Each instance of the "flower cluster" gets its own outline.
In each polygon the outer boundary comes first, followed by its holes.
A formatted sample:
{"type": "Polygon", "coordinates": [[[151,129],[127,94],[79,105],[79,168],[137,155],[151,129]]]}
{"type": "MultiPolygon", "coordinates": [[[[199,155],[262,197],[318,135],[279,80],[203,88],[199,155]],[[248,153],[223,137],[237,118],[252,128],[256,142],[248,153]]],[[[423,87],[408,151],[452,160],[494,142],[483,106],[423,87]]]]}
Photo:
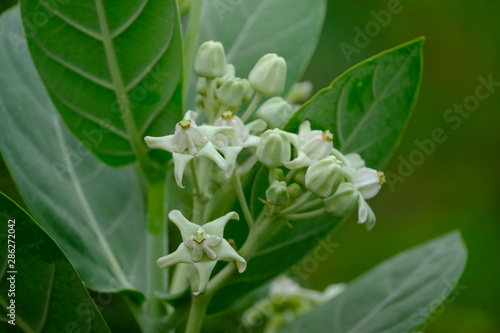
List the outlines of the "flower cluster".
{"type": "MultiPolygon", "coordinates": [[[[145,141],[150,148],[172,152],[175,178],[179,187],[184,188],[183,179],[186,168],[190,163],[193,188],[198,196],[210,200],[210,195],[202,191],[210,180],[233,178],[240,203],[250,228],[253,222],[242,191],[239,177],[250,171],[258,162],[269,169],[269,186],[264,195],[268,215],[273,213],[277,220],[303,220],[327,213],[341,219],[357,209],[358,223],[365,223],[369,229],[375,224],[375,215],[366,201],[376,195],[384,182],[384,176],[382,172],[369,168],[358,154],[344,154],[333,147],[334,136],[329,130],[312,129],[310,121],[306,120],[301,123],[297,134],[282,129],[292,116],[297,107],[291,104],[306,99],[311,90],[310,85],[302,84],[295,86],[287,100],[279,96],[284,91],[286,79],[286,61],[276,54],[265,54],[256,64],[249,74],[248,79],[236,77],[234,66],[227,63],[223,46],[217,42],[210,41],[201,45],[195,58],[195,72],[199,76],[197,88],[199,94],[198,111],[187,111],[183,119],[177,123],[174,133],[163,137],[146,137],[145,141]],[[207,123],[202,125],[196,124],[197,116],[202,111],[207,123]],[[201,157],[214,163],[199,162],[201,157]]],[[[193,278],[195,294],[202,292],[206,286],[217,260],[234,260],[240,273],[246,268],[246,261],[223,238],[223,228],[229,219],[239,217],[233,212],[201,226],[201,216],[193,216],[195,223],[189,222],[179,211],[173,210],[168,217],[180,228],[183,241],[175,252],[158,260],[158,265],[163,268],[178,263],[192,263],[197,273],[197,278],[193,278]]]]}

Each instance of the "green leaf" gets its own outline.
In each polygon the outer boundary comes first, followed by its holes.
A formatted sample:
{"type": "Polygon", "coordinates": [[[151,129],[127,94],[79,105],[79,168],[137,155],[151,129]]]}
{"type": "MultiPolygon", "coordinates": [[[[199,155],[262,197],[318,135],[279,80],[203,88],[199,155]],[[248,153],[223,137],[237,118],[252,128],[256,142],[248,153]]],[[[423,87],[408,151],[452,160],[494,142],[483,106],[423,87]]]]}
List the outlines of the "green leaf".
{"type": "Polygon", "coordinates": [[[0,289],[0,303],[1,313],[0,330],[4,332],[66,332],[77,328],[83,332],[110,332],[95,304],[85,288],[75,270],[61,250],[50,237],[36,223],[30,216],[0,191],[0,237],[2,246],[0,248],[0,278],[2,282],[0,289]],[[5,322],[15,319],[12,323],[5,322]],[[15,316],[6,316],[10,314],[15,316]]]}
{"type": "MultiPolygon", "coordinates": [[[[326,0],[280,0],[226,1],[210,0],[205,2],[202,15],[201,30],[198,45],[208,40],[220,41],[225,47],[228,62],[236,66],[236,74],[241,77],[247,77],[250,71],[258,60],[266,53],[276,53],[285,58],[288,64],[286,91],[290,88],[292,84],[299,80],[307,66],[314,51],[319,38],[326,10],[326,0]]],[[[196,77],[192,75],[190,94],[187,104],[192,108],[194,104],[196,77]]]]}
{"type": "MultiPolygon", "coordinates": [[[[64,125],[53,105],[35,69],[22,34],[21,16],[17,7],[3,14],[0,20],[0,85],[4,87],[0,91],[0,148],[4,159],[16,184],[33,215],[64,251],[76,268],[86,285],[94,290],[111,292],[127,289],[141,291],[146,290],[144,278],[145,264],[145,212],[141,190],[132,166],[119,169],[110,167],[101,162],[86,150],[82,143],[75,138],[64,125]]],[[[92,132],[94,140],[99,139],[99,132],[92,132]]]]}
{"type": "Polygon", "coordinates": [[[146,148],[143,139],[145,135],[164,135],[165,128],[174,128],[174,124],[181,116],[180,110],[170,108],[168,103],[173,95],[177,99],[176,104],[180,104],[180,93],[174,94],[178,88],[182,65],[181,56],[181,39],[177,9],[175,0],[135,0],[131,1],[109,0],[61,1],[27,0],[21,2],[23,21],[31,54],[40,75],[56,107],[71,131],[99,157],[108,164],[119,166],[132,162],[136,157],[145,154],[146,148]],[[88,144],[90,133],[101,133],[101,140],[88,144]]]}
{"type": "Polygon", "coordinates": [[[384,52],[353,67],[333,81],[331,86],[320,91],[309,101],[303,105],[285,127],[286,130],[292,131],[296,130],[301,122],[307,119],[311,120],[312,126],[317,128],[328,129],[334,134],[336,147],[345,153],[355,152],[359,153],[370,167],[380,169],[386,165],[399,142],[409,119],[417,97],[422,75],[422,51],[423,37],[384,52]]]}
{"type": "MultiPolygon", "coordinates": [[[[465,246],[458,232],[454,232],[404,252],[384,262],[349,284],[343,293],[318,307],[314,310],[298,318],[280,331],[284,333],[304,332],[305,330],[320,333],[352,333],[356,332],[371,333],[398,333],[413,332],[438,305],[445,300],[454,288],[465,267],[467,254],[465,246]]],[[[461,294],[458,287],[454,293],[453,300],[461,294]]]]}

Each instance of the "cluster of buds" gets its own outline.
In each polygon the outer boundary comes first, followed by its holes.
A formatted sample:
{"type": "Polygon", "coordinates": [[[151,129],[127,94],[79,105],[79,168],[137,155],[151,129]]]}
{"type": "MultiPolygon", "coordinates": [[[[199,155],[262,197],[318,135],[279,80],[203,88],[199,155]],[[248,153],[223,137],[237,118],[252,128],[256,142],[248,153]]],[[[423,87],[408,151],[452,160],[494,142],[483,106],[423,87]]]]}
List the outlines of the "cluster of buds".
{"type": "MultiPolygon", "coordinates": [[[[176,124],[173,134],[160,137],[146,137],[145,141],[150,148],[165,150],[173,154],[175,180],[180,188],[184,188],[183,177],[188,164],[192,167],[193,186],[197,195],[210,200],[210,194],[201,193],[206,184],[196,178],[197,166],[203,168],[199,173],[216,177],[201,177],[206,181],[217,179],[225,180],[234,175],[239,182],[239,176],[251,169],[258,162],[269,168],[270,182],[263,201],[267,204],[270,212],[285,221],[304,219],[327,213],[339,218],[344,218],[358,208],[358,223],[365,223],[369,229],[375,224],[375,215],[366,201],[376,195],[384,182],[383,173],[367,167],[358,154],[343,154],[333,147],[333,134],[326,130],[312,130],[310,121],[303,121],[297,134],[281,130],[292,116],[296,107],[292,105],[310,94],[311,88],[309,84],[296,85],[289,95],[288,101],[279,96],[285,90],[286,74],[286,61],[276,54],[265,54],[256,64],[249,74],[248,79],[236,77],[234,66],[227,63],[224,49],[221,43],[210,41],[201,45],[195,58],[195,71],[198,76],[199,107],[209,121],[201,126],[196,123],[198,112],[187,111],[183,119],[176,124]],[[210,159],[213,163],[198,163],[199,158],[210,159]],[[239,117],[238,113],[245,104],[247,109],[239,117]],[[259,106],[263,98],[269,98],[259,106]],[[250,153],[240,154],[245,149],[250,153]],[[247,122],[253,116],[255,120],[247,122]]],[[[191,279],[195,295],[203,291],[218,260],[234,260],[239,272],[245,271],[246,261],[229,244],[223,237],[223,229],[228,220],[238,218],[237,214],[233,212],[204,225],[189,222],[179,211],[173,210],[169,216],[171,221],[179,227],[183,241],[175,252],[158,260],[158,265],[163,268],[179,263],[192,263],[196,277],[191,279]]],[[[250,221],[248,209],[245,218],[250,221]]]]}

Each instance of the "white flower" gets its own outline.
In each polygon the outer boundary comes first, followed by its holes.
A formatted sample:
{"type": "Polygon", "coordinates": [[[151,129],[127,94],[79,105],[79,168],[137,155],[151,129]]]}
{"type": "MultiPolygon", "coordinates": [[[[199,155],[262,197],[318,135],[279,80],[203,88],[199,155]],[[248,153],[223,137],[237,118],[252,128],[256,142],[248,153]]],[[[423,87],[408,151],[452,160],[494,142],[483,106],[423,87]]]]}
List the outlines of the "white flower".
{"type": "Polygon", "coordinates": [[[223,231],[226,224],[230,219],[239,219],[237,212],[231,212],[215,220],[201,226],[188,221],[179,210],[174,210],[169,213],[170,220],[179,228],[183,241],[173,253],[158,259],[157,263],[160,268],[164,268],[179,263],[192,263],[198,272],[198,285],[194,295],[199,295],[205,288],[210,278],[210,276],[218,260],[235,260],[238,271],[241,273],[245,271],[247,263],[231,246],[223,237],[223,231]]]}
{"type": "Polygon", "coordinates": [[[215,121],[214,126],[219,127],[229,127],[233,129],[232,135],[222,134],[217,134],[212,140],[217,149],[223,153],[228,165],[227,175],[231,175],[236,165],[236,160],[239,154],[244,148],[257,147],[260,140],[260,137],[251,134],[251,131],[262,131],[266,128],[266,124],[261,120],[257,120],[245,125],[241,119],[229,110],[222,113],[222,115],[215,121]]]}
{"type": "Polygon", "coordinates": [[[333,136],[330,131],[312,130],[311,129],[310,121],[306,120],[299,126],[298,143],[295,144],[298,151],[298,157],[291,161],[284,164],[288,169],[296,169],[309,166],[314,162],[328,157],[333,151],[333,136]]]}
{"type": "Polygon", "coordinates": [[[219,154],[213,145],[210,140],[213,136],[219,133],[227,133],[231,134],[233,130],[231,127],[216,127],[207,125],[197,126],[195,122],[198,113],[192,111],[188,111],[183,120],[177,123],[174,134],[161,137],[154,137],[146,136],[145,141],[150,148],[157,149],[162,149],[171,152],[173,156],[175,167],[174,173],[176,181],[179,187],[184,188],[182,184],[182,179],[184,171],[188,163],[195,157],[206,157],[212,160],[222,169],[226,171],[228,167],[226,162],[223,157],[219,154]]]}

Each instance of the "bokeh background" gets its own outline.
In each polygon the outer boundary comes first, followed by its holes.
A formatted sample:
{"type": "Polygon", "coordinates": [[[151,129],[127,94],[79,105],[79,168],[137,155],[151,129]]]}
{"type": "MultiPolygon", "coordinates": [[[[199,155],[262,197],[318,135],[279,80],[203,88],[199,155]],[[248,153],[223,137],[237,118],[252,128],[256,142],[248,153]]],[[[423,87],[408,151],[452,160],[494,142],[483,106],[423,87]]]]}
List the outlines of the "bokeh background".
{"type": "MultiPolygon", "coordinates": [[[[459,296],[427,321],[424,331],[428,333],[500,333],[500,266],[499,262],[500,250],[500,174],[497,170],[500,148],[500,86],[454,129],[443,118],[446,111],[474,95],[481,76],[500,83],[500,2],[491,0],[476,2],[465,0],[443,0],[438,2],[427,0],[351,0],[347,1],[329,1],[328,11],[319,46],[303,79],[312,81],[316,90],[326,86],[337,76],[353,65],[384,50],[421,36],[426,36],[424,47],[424,75],[419,98],[412,118],[401,143],[386,171],[397,175],[402,160],[407,160],[418,147],[414,141],[429,139],[434,128],[442,128],[447,138],[445,142],[436,144],[435,151],[424,159],[403,181],[389,183],[371,203],[379,221],[371,233],[354,223],[344,225],[333,238],[339,246],[327,262],[323,262],[306,283],[307,287],[321,290],[331,283],[349,281],[394,254],[453,230],[461,230],[469,252],[468,265],[459,283],[462,287],[459,296]],[[347,58],[340,46],[348,44],[355,46],[356,30],[364,31],[368,23],[375,20],[373,14],[397,4],[400,12],[391,15],[390,22],[377,33],[372,33],[368,42],[347,58]]],[[[0,189],[17,201],[21,200],[4,166],[0,162],[0,189]]],[[[11,0],[1,0],[0,12],[15,2],[11,0]]]]}

